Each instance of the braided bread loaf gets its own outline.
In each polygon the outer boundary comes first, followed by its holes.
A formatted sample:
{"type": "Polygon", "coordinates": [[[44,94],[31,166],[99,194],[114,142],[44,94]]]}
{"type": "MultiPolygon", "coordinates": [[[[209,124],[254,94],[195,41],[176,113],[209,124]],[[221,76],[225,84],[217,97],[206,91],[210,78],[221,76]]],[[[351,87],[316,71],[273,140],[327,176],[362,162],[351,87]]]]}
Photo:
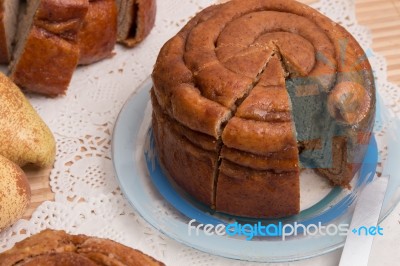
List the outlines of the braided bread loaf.
{"type": "Polygon", "coordinates": [[[335,185],[348,186],[363,159],[373,126],[375,106],[375,87],[370,65],[362,49],[351,35],[342,27],[308,6],[294,1],[272,0],[233,0],[227,3],[209,7],[198,14],[175,36],[166,43],[160,52],[152,75],[154,84],[152,91],[153,115],[153,130],[160,161],[168,174],[189,194],[218,211],[241,216],[260,217],[281,217],[299,213],[299,174],[301,168],[314,168],[335,185]]]}

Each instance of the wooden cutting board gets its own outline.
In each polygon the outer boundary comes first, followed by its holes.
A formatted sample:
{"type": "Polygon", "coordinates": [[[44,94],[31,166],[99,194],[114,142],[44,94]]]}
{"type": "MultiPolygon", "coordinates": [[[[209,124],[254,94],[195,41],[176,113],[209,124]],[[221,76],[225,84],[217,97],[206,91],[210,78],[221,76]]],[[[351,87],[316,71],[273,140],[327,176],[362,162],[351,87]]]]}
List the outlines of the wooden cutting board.
{"type": "Polygon", "coordinates": [[[24,215],[24,218],[29,219],[32,214],[41,203],[45,201],[54,201],[54,194],[50,188],[49,179],[51,168],[45,169],[37,169],[30,167],[25,167],[22,169],[26,172],[30,184],[32,193],[31,203],[28,209],[24,215]]]}
{"type": "MultiPolygon", "coordinates": [[[[400,86],[400,0],[356,0],[356,13],[359,24],[366,26],[371,30],[373,37],[373,50],[376,52],[385,56],[388,64],[388,80],[400,86]]],[[[24,217],[28,219],[34,211],[42,202],[54,200],[54,195],[50,188],[49,181],[49,177],[51,169],[43,169],[39,170],[30,168],[25,168],[32,188],[32,202],[24,217]]],[[[310,3],[315,2],[314,0],[303,0],[304,3],[310,3]]]]}

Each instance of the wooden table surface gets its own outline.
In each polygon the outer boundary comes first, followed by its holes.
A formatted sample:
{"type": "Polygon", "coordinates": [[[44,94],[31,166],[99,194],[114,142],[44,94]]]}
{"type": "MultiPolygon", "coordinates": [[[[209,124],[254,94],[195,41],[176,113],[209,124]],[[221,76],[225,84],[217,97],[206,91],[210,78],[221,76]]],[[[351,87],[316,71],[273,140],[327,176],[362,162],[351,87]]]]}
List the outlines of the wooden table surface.
{"type": "MultiPolygon", "coordinates": [[[[388,80],[400,86],[400,0],[356,0],[356,13],[359,24],[366,26],[371,30],[373,37],[373,45],[372,47],[374,51],[385,56],[387,60],[388,70],[388,80]]],[[[43,169],[39,170],[30,168],[25,168],[32,188],[32,201],[30,206],[23,218],[29,218],[37,207],[44,201],[50,200],[54,200],[54,195],[50,188],[49,181],[49,177],[51,169],[43,169]]],[[[310,3],[315,2],[312,0],[304,0],[301,2],[310,3]]]]}

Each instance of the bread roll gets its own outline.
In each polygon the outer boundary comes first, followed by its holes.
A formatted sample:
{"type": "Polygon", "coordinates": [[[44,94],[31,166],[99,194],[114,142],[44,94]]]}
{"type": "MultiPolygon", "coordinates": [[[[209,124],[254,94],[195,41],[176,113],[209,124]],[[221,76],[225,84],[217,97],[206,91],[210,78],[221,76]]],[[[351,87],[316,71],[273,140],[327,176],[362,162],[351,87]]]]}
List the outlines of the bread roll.
{"type": "Polygon", "coordinates": [[[60,1],[58,0],[34,0],[28,1],[27,12],[23,19],[20,23],[14,55],[13,61],[10,67],[11,73],[11,77],[15,83],[26,90],[51,96],[54,96],[65,93],[78,62],[79,56],[78,34],[88,9],[89,4],[87,0],[60,1]]]}
{"type": "Polygon", "coordinates": [[[0,155],[0,231],[13,223],[20,218],[21,218],[30,202],[31,192],[29,184],[26,176],[19,166],[18,166],[4,157],[0,155]]]}
{"type": "Polygon", "coordinates": [[[112,51],[115,45],[117,36],[117,8],[115,0],[89,0],[89,8],[87,13],[81,30],[79,33],[79,41],[80,53],[79,64],[90,64],[111,56],[112,55],[112,51]]]}
{"type": "Polygon", "coordinates": [[[12,46],[17,27],[17,21],[19,4],[19,0],[0,0],[0,63],[7,63],[11,60],[12,46]]]}
{"type": "Polygon", "coordinates": [[[117,0],[118,12],[118,42],[123,44],[128,47],[133,47],[144,39],[150,32],[154,25],[156,12],[156,0],[117,0]]]}
{"type": "Polygon", "coordinates": [[[92,237],[84,235],[70,235],[63,231],[45,230],[40,233],[30,237],[16,244],[12,249],[0,254],[0,266],[5,266],[18,265],[22,266],[33,265],[43,265],[47,266],[64,265],[124,265],[129,266],[144,265],[149,266],[164,265],[164,264],[141,252],[118,243],[111,240],[92,237]]]}

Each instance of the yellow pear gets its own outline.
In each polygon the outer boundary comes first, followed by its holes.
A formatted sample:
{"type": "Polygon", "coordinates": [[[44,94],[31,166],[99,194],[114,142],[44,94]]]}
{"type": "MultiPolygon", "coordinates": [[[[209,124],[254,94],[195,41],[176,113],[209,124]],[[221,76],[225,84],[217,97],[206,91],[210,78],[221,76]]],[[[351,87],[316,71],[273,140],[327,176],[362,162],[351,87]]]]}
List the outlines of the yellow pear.
{"type": "Polygon", "coordinates": [[[20,218],[21,218],[29,204],[30,203],[31,193],[30,187],[26,176],[19,166],[4,157],[0,155],[0,231],[6,227],[10,225],[20,218]]]}
{"type": "Polygon", "coordinates": [[[45,167],[52,166],[55,156],[55,140],[50,130],[31,105],[17,86],[6,76],[0,73],[0,154],[20,166],[31,164],[41,167],[45,167]]]}

